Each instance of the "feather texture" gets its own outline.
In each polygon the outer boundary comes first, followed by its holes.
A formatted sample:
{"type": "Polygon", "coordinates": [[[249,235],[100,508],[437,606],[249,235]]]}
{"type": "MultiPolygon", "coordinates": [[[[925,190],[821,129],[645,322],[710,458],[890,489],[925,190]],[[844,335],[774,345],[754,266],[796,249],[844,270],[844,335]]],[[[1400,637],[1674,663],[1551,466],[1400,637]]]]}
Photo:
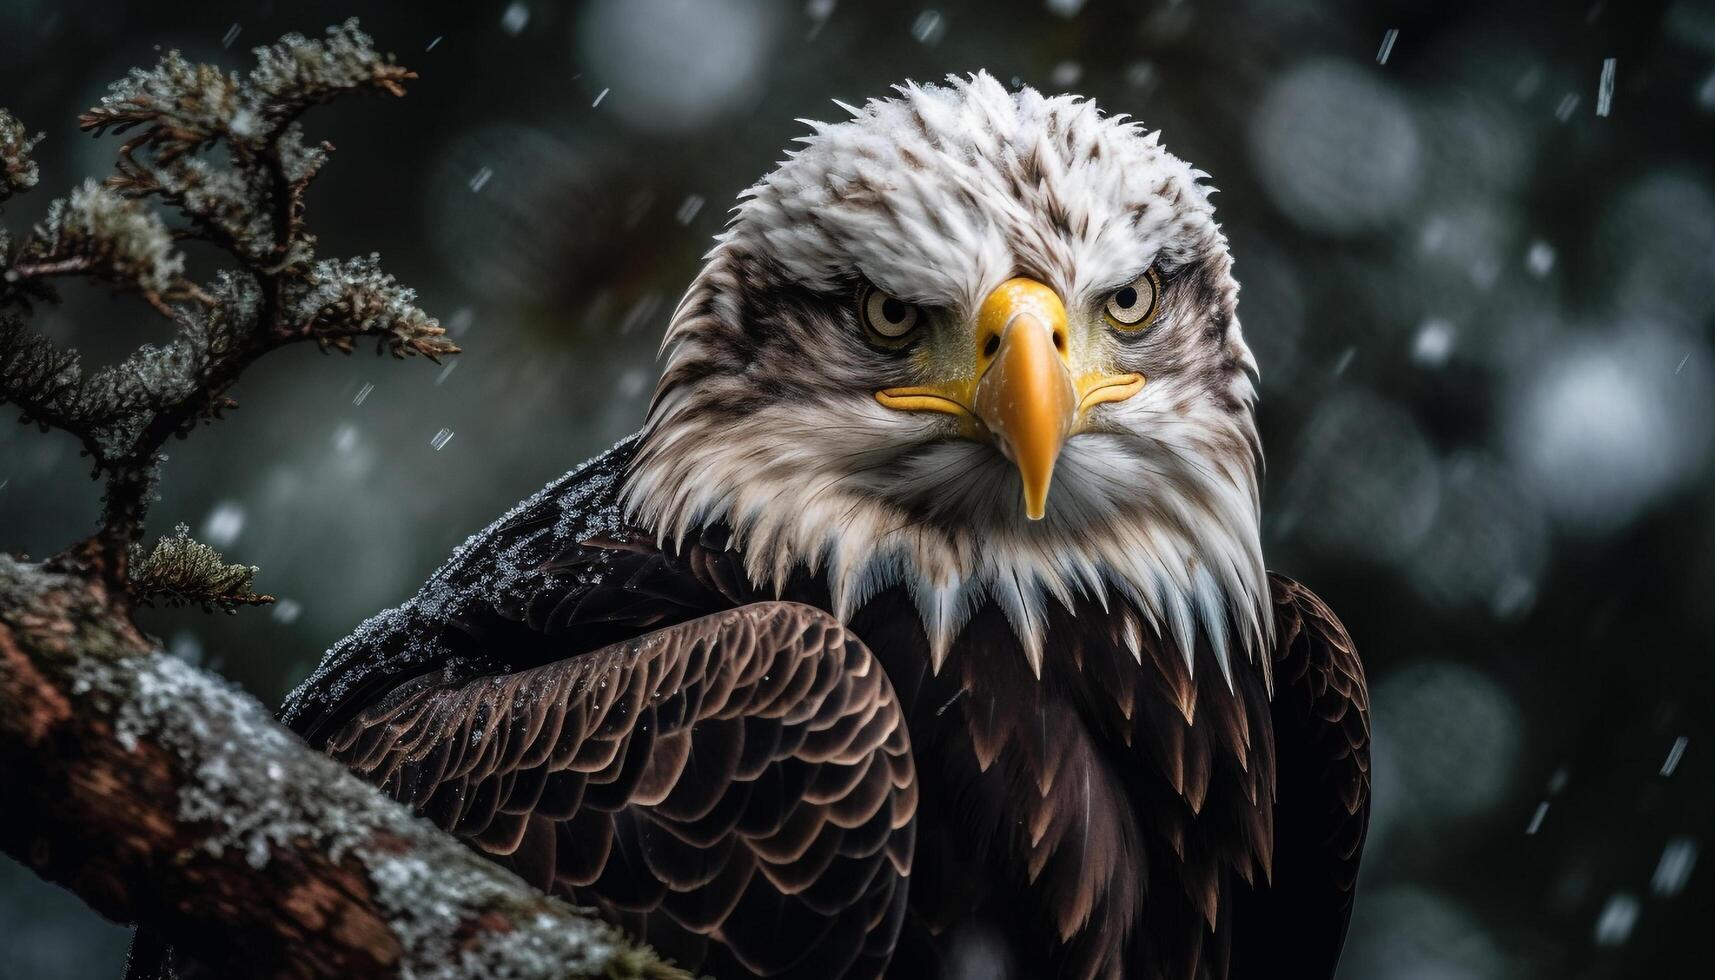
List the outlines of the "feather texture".
{"type": "Polygon", "coordinates": [[[790,603],[760,603],[712,615],[538,668],[451,685],[430,681],[402,686],[351,719],[325,746],[336,759],[535,884],[601,908],[664,950],[723,976],[735,970],[780,977],[879,976],[902,920],[913,841],[916,784],[904,720],[886,677],[865,648],[824,612],[790,603]],[[800,926],[781,934],[761,927],[769,919],[800,926]]]}
{"type": "Polygon", "coordinates": [[[980,944],[1008,978],[1173,980],[1331,975],[1343,940],[1368,813],[1368,710],[1362,668],[1343,629],[1315,595],[1266,571],[1261,548],[1254,363],[1239,326],[1232,262],[1199,173],[1161,148],[1158,136],[1075,97],[1013,91],[983,73],[849,108],[850,121],[816,124],[789,158],[748,192],[671,320],[664,371],[643,432],[544,489],[464,544],[413,600],[372,620],[333,650],[282,711],[295,728],[471,844],[539,884],[587,902],[693,966],[724,976],[957,976],[960,951],[980,944]],[[1015,466],[948,416],[888,410],[875,392],[954,376],[974,348],[971,314],[999,282],[1022,274],[1048,286],[1067,308],[1067,363],[1145,378],[1135,395],[1090,409],[1058,454],[1047,518],[1026,520],[1015,466]],[[870,284],[919,307],[928,334],[897,349],[866,342],[853,299],[870,284]],[[1102,319],[1102,296],[1149,269],[1160,278],[1159,312],[1145,330],[1120,332],[1102,319]]]}
{"type": "Polygon", "coordinates": [[[800,567],[827,574],[841,619],[893,585],[912,590],[938,667],[979,605],[1000,604],[1034,673],[1043,672],[1045,609],[1076,596],[1129,600],[1183,652],[1206,642],[1223,677],[1267,642],[1269,597],[1260,543],[1252,358],[1241,333],[1227,244],[1193,170],[1134,122],[1102,114],[1090,100],[1007,88],[980,71],[936,86],[901,85],[896,98],[872,100],[845,122],[816,125],[799,150],[743,195],[731,222],[673,316],[664,346],[668,357],[623,499],[630,517],[666,544],[716,522],[730,527],[752,581],[779,590],[800,567]],[[983,296],[1018,274],[1050,285],[1071,313],[1074,344],[1094,361],[1148,378],[1140,394],[1097,408],[1061,451],[1046,519],[1026,519],[1017,469],[991,446],[960,438],[952,417],[897,412],[877,404],[875,391],[973,369],[931,356],[927,339],[908,357],[879,356],[853,319],[854,297],[863,281],[935,312],[956,351],[983,296]],[[1123,340],[1102,324],[1102,297],[1153,265],[1165,275],[1161,315],[1141,336],[1123,340]]]}
{"type": "Polygon", "coordinates": [[[380,784],[536,882],[588,902],[665,948],[724,977],[810,969],[774,947],[777,920],[806,935],[833,937],[857,908],[868,930],[816,946],[856,952],[847,975],[956,975],[955,936],[997,936],[1011,975],[1193,979],[1274,975],[1283,948],[1298,951],[1310,977],[1337,958],[1367,811],[1367,695],[1351,644],[1321,601],[1285,578],[1271,581],[1277,686],[1272,704],[1259,666],[1236,664],[1230,689],[1205,643],[1187,659],[1130,604],[1048,604],[1043,677],[1032,675],[1004,613],[991,602],[977,607],[938,674],[911,594],[897,586],[880,591],[838,625],[827,575],[799,569],[780,591],[752,584],[729,534],[717,524],[666,550],[609,511],[633,442],[628,441],[475,536],[410,604],[382,616],[339,647],[286,711],[292,723],[380,784]],[[842,664],[836,699],[816,663],[842,664]],[[428,670],[416,649],[427,643],[441,658],[428,670]]]}

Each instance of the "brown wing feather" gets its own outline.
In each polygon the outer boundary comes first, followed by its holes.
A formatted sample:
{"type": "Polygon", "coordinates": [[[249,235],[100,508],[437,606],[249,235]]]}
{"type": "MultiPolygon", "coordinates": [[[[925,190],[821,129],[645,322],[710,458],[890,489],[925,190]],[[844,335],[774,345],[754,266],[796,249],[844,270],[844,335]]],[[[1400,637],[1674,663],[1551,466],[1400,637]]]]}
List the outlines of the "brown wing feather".
{"type": "Polygon", "coordinates": [[[1277,975],[1280,962],[1291,961],[1293,976],[1331,977],[1339,957],[1353,905],[1357,874],[1368,822],[1370,793],[1368,693],[1363,666],[1345,629],[1319,597],[1292,580],[1276,575],[1271,576],[1275,615],[1275,697],[1272,711],[1277,760],[1274,856],[1271,878],[1240,907],[1233,975],[1240,978],[1277,975]]]}
{"type": "Polygon", "coordinates": [[[330,754],[533,882],[604,909],[648,940],[720,976],[873,977],[884,968],[902,921],[913,842],[916,789],[907,731],[892,686],[867,649],[829,615],[808,606],[767,601],[712,615],[548,665],[447,687],[421,682],[404,687],[360,713],[326,744],[330,754]]]}

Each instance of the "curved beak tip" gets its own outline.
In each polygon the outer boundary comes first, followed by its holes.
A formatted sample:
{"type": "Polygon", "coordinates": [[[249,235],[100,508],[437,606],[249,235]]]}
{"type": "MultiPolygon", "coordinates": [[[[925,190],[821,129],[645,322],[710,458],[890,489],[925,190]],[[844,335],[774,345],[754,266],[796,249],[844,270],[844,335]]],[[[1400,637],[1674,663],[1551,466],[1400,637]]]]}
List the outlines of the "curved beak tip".
{"type": "Polygon", "coordinates": [[[1026,517],[1034,521],[1044,519],[1055,463],[1075,421],[1077,400],[1074,383],[1057,339],[1065,330],[1065,313],[1057,296],[1040,284],[1016,280],[998,289],[983,313],[1000,337],[992,358],[976,388],[973,410],[1016,467],[1021,479],[1026,517]]]}
{"type": "Polygon", "coordinates": [[[1026,516],[1030,521],[1039,521],[1045,518],[1048,489],[1046,484],[1039,488],[1025,487],[1024,493],[1026,516]]]}

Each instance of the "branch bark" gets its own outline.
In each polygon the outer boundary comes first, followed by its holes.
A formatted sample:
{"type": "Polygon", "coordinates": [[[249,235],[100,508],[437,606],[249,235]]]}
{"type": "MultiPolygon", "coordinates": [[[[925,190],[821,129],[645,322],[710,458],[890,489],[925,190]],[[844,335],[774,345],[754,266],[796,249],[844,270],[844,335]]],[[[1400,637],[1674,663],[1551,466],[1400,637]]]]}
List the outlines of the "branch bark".
{"type": "Polygon", "coordinates": [[[197,963],[215,976],[340,977],[671,977],[683,975],[609,926],[537,891],[399,807],[276,724],[261,705],[228,684],[157,651],[131,624],[123,595],[113,595],[103,576],[49,568],[0,557],[0,849],[118,922],[140,922],[194,951],[197,963]]]}
{"type": "MultiPolygon", "coordinates": [[[[307,340],[347,353],[365,336],[398,357],[458,353],[439,325],[374,259],[320,260],[303,221],[304,192],[333,147],[305,143],[296,121],[310,107],[362,90],[400,96],[411,73],[378,51],[352,20],[313,40],[292,34],[256,51],[258,66],[244,77],[167,53],[152,71],[134,71],[80,120],[91,132],[140,130],[121,147],[119,167],[105,184],[87,183],[59,202],[17,248],[0,227],[0,402],[18,406],[27,420],[73,433],[106,483],[100,531],[43,566],[0,554],[0,849],[118,922],[135,922],[189,954],[208,975],[302,977],[666,977],[683,975],[602,922],[536,890],[392,802],[276,724],[263,707],[225,681],[163,654],[132,624],[131,603],[153,599],[224,608],[268,600],[251,589],[252,566],[232,565],[182,534],[159,545],[129,574],[167,444],[236,405],[227,394],[250,363],[287,344],[307,340]],[[34,304],[58,300],[45,277],[90,277],[130,289],[179,323],[177,337],[164,348],[144,347],[119,364],[87,375],[78,356],[24,326],[34,304]],[[189,281],[174,243],[187,230],[225,247],[235,265],[205,285],[189,281]],[[188,220],[176,234],[154,209],[174,207],[188,220]]],[[[37,183],[33,136],[0,108],[0,202],[37,183]]]]}

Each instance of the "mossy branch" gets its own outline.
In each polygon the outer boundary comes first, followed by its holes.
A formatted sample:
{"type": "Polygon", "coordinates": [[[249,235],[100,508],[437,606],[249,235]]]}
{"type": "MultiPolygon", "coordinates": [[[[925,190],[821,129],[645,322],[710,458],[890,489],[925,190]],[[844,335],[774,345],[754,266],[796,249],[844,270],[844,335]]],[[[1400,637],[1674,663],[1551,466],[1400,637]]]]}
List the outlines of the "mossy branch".
{"type": "Polygon", "coordinates": [[[254,592],[254,579],[260,568],[254,565],[228,564],[217,550],[190,537],[188,525],[180,523],[175,529],[175,535],[161,537],[147,555],[131,562],[130,589],[132,598],[144,604],[172,606],[199,605],[206,611],[220,609],[231,612],[240,606],[271,604],[275,597],[254,592]]]}

